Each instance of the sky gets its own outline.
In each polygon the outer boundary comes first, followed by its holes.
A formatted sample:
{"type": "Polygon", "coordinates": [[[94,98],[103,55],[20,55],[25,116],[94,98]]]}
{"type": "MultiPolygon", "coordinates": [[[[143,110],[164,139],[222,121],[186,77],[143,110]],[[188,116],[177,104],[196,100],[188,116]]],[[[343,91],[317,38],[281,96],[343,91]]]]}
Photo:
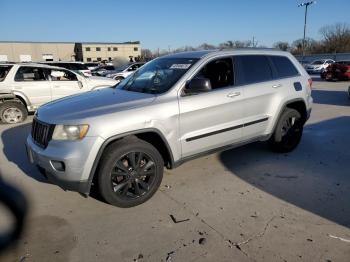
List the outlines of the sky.
{"type": "MultiPolygon", "coordinates": [[[[104,0],[0,0],[0,41],[48,41],[71,42],[112,42],[141,41],[142,48],[147,48],[152,50],[163,49],[173,49],[187,45],[197,46],[203,43],[217,44],[230,40],[250,40],[254,37],[259,45],[271,47],[274,42],[281,41],[291,42],[303,37],[304,9],[296,6],[303,1],[297,0],[251,0],[247,1],[223,0],[104,0]]],[[[350,23],[350,0],[318,0],[316,4],[309,6],[307,36],[316,39],[320,39],[319,29],[325,25],[330,25],[338,22],[345,23],[350,23]]]]}

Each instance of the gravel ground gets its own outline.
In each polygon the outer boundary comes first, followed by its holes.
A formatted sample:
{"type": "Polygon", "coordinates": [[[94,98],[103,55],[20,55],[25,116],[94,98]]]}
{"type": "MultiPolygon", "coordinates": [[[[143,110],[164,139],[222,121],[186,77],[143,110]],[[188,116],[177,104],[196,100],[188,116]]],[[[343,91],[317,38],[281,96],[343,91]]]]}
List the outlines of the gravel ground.
{"type": "Polygon", "coordinates": [[[270,152],[265,143],[257,143],[194,160],[174,170],[167,170],[160,189],[151,200],[140,206],[129,209],[121,209],[108,205],[95,196],[85,198],[75,192],[66,192],[54,185],[48,184],[28,162],[25,153],[24,142],[30,130],[30,119],[24,124],[0,127],[0,172],[3,178],[15,184],[25,192],[30,203],[30,212],[25,233],[17,246],[0,257],[0,261],[187,261],[350,261],[350,249],[350,103],[345,92],[350,82],[327,83],[315,78],[313,91],[314,103],[312,115],[306,126],[301,144],[293,153],[280,155],[270,152]]]}

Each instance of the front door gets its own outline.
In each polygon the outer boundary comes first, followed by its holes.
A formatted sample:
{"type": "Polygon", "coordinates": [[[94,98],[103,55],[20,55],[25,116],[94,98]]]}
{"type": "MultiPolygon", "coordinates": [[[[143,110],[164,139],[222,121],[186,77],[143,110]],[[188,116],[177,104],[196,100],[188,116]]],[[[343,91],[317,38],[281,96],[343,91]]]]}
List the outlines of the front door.
{"type": "Polygon", "coordinates": [[[241,139],[243,126],[243,98],[244,96],[242,88],[234,86],[233,59],[230,57],[226,57],[209,61],[206,65],[201,68],[194,78],[206,78],[210,80],[212,89],[211,91],[192,95],[186,95],[186,86],[179,96],[180,126],[180,137],[182,148],[182,157],[186,157],[237,142],[241,139]]]}
{"type": "Polygon", "coordinates": [[[78,81],[77,75],[70,71],[62,69],[50,69],[48,74],[51,80],[52,94],[52,100],[55,100],[66,96],[73,95],[78,93],[83,92],[83,88],[82,83],[78,81]]]}

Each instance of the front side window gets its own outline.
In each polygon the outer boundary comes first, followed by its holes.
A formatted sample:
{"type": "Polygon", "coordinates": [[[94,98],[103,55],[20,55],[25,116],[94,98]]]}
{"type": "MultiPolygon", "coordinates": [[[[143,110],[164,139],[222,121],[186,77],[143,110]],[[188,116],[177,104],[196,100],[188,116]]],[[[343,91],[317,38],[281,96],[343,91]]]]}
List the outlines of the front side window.
{"type": "Polygon", "coordinates": [[[7,65],[3,66],[0,66],[0,82],[4,81],[9,71],[11,70],[12,66],[13,65],[7,65]]]}
{"type": "Polygon", "coordinates": [[[223,59],[218,59],[210,62],[201,69],[199,73],[194,77],[197,78],[206,78],[210,80],[211,86],[212,89],[216,89],[231,86],[234,84],[233,65],[232,58],[221,58],[223,59]]]}
{"type": "Polygon", "coordinates": [[[270,58],[275,67],[275,68],[277,72],[277,78],[282,78],[291,77],[299,75],[299,73],[298,71],[293,64],[287,57],[281,56],[270,56],[270,58]]]}
{"type": "Polygon", "coordinates": [[[310,64],[315,65],[321,65],[325,62],[324,61],[318,60],[314,61],[310,64]]]}
{"type": "Polygon", "coordinates": [[[77,76],[73,73],[69,71],[65,70],[53,69],[49,69],[48,72],[49,77],[50,75],[51,81],[78,81],[77,76]]]}
{"type": "Polygon", "coordinates": [[[118,85],[121,89],[136,92],[148,93],[153,94],[160,94],[165,92],[172,88],[175,83],[198,61],[198,59],[176,58],[160,58],[150,62],[146,65],[142,67],[137,71],[133,74],[127,78],[118,85]]]}
{"type": "Polygon", "coordinates": [[[237,62],[236,75],[236,85],[244,85],[262,82],[269,81],[273,80],[273,76],[272,71],[269,60],[266,56],[262,55],[243,55],[235,57],[237,62]]]}
{"type": "Polygon", "coordinates": [[[15,81],[45,81],[47,80],[44,73],[44,69],[43,68],[31,67],[23,66],[19,68],[15,76],[15,81]]]}

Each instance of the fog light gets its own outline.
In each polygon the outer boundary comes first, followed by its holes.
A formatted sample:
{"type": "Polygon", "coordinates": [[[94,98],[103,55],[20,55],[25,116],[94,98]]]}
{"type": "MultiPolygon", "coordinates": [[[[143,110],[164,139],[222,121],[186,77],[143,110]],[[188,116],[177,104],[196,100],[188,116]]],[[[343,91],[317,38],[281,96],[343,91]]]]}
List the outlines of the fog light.
{"type": "Polygon", "coordinates": [[[64,172],[65,170],[65,166],[64,162],[60,161],[56,161],[52,160],[51,163],[52,167],[57,171],[64,172]]]}

